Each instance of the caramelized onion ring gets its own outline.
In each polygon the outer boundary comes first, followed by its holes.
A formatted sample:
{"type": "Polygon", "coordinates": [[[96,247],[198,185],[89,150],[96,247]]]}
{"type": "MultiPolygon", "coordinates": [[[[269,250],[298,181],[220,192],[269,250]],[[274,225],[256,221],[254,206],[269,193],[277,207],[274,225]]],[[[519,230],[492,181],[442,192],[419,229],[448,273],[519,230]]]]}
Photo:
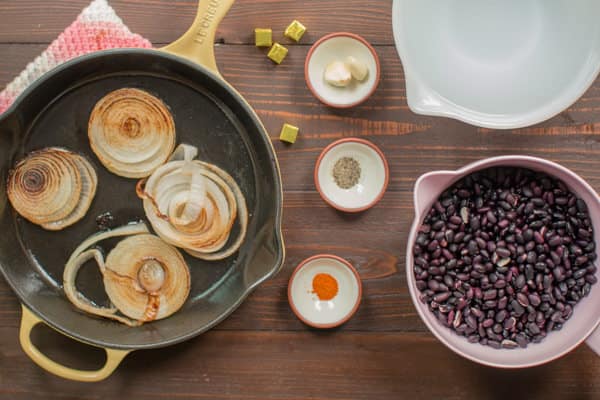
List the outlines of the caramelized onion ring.
{"type": "Polygon", "coordinates": [[[107,169],[117,175],[129,178],[141,178],[149,176],[156,168],[166,162],[175,147],[176,134],[174,120],[166,105],[158,98],[142,90],[130,88],[125,88],[111,92],[99,101],[94,108],[91,114],[88,127],[88,134],[91,147],[98,158],[107,169]]]}
{"type": "Polygon", "coordinates": [[[10,172],[7,185],[7,192],[9,200],[17,212],[32,223],[39,225],[48,230],[60,230],[75,223],[84,217],[88,210],[96,193],[97,183],[97,176],[92,166],[84,157],[62,148],[52,147],[31,153],[17,164],[14,169],[10,172]]]}
{"type": "Polygon", "coordinates": [[[148,234],[142,234],[127,238],[120,242],[109,254],[106,260],[104,276],[105,289],[112,303],[125,315],[137,321],[144,322],[166,318],[180,309],[187,299],[190,289],[190,275],[188,267],[179,251],[156,236],[148,234]]]}
{"type": "Polygon", "coordinates": [[[146,182],[138,183],[138,195],[143,199],[146,215],[158,235],[168,243],[181,248],[195,257],[207,260],[219,260],[228,257],[238,250],[246,235],[248,220],[248,212],[244,197],[238,185],[230,175],[217,166],[194,159],[197,153],[197,148],[187,145],[180,145],[168,163],[158,168],[146,182]],[[236,238],[227,246],[237,217],[240,230],[236,238]]]}
{"type": "Polygon", "coordinates": [[[78,308],[88,313],[116,320],[129,326],[138,326],[145,322],[168,317],[180,309],[189,295],[190,287],[190,278],[189,269],[179,251],[156,236],[149,234],[145,223],[139,223],[96,234],[86,240],[74,251],[66,265],[63,276],[64,291],[68,299],[78,308]],[[81,266],[94,258],[103,276],[104,288],[111,302],[110,307],[102,307],[95,304],[78,291],[75,285],[76,278],[81,266]],[[102,240],[122,236],[130,236],[117,244],[105,260],[101,251],[92,247],[102,240]]]}

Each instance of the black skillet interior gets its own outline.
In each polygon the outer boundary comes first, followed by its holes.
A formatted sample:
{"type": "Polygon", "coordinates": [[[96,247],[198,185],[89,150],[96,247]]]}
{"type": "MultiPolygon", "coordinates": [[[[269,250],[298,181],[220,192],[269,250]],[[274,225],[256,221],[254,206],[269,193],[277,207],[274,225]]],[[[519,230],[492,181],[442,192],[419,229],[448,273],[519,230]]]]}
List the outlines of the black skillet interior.
{"type": "MultiPolygon", "coordinates": [[[[203,69],[177,57],[152,50],[115,50],[90,55],[68,64],[42,78],[0,122],[0,179],[4,182],[9,168],[27,152],[49,146],[61,146],[85,155],[97,169],[99,181],[96,197],[85,219],[61,232],[48,232],[17,216],[7,202],[4,183],[0,187],[0,266],[6,278],[21,300],[48,323],[68,335],[92,344],[110,348],[137,349],[163,346],[182,341],[209,329],[232,312],[256,285],[279,270],[283,261],[284,251],[280,235],[281,211],[281,183],[274,153],[262,126],[249,106],[236,92],[203,69]],[[75,309],[61,290],[64,265],[70,254],[83,239],[98,231],[96,217],[109,211],[116,226],[145,218],[142,205],[135,193],[135,180],[121,178],[108,172],[91,151],[87,135],[87,125],[90,113],[96,102],[109,92],[124,87],[140,88],[157,96],[169,106],[175,120],[178,143],[188,143],[199,147],[199,158],[222,167],[234,177],[245,195],[251,217],[246,240],[237,254],[221,262],[205,262],[186,255],[192,278],[191,294],[184,308],[170,318],[133,328],[83,314],[75,309]]],[[[77,281],[78,289],[100,304],[107,303],[98,268],[91,263],[82,268],[77,281]]],[[[104,244],[105,251],[115,244],[113,240],[104,244]]]]}

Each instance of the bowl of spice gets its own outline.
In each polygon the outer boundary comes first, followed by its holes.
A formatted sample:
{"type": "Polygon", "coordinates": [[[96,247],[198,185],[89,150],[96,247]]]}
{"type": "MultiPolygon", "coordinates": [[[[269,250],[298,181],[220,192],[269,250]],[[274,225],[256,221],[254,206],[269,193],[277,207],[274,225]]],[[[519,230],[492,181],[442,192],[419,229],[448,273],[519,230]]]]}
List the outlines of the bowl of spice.
{"type": "Polygon", "coordinates": [[[335,32],[327,35],[318,40],[309,50],[305,63],[305,79],[309,89],[320,101],[329,106],[337,108],[347,108],[355,106],[367,100],[377,88],[380,78],[380,64],[377,54],[374,49],[365,39],[358,35],[346,32],[335,32]]]}
{"type": "Polygon", "coordinates": [[[600,237],[600,199],[594,189],[575,173],[560,165],[547,160],[526,156],[501,156],[478,161],[455,171],[434,171],[421,176],[416,182],[414,191],[415,219],[409,235],[406,260],[407,278],[411,296],[419,314],[434,335],[453,351],[471,360],[494,367],[518,368],[535,366],[558,358],[585,341],[600,355],[600,291],[594,286],[599,278],[597,247],[600,237]]]}
{"type": "Polygon", "coordinates": [[[359,307],[362,295],[362,286],[360,278],[355,268],[347,261],[335,255],[324,254],[310,257],[299,264],[292,274],[288,287],[288,300],[293,311],[299,319],[308,325],[317,328],[332,328],[341,325],[350,319],[359,307]]]}
{"type": "Polygon", "coordinates": [[[325,148],[320,155],[316,163],[314,174],[315,185],[322,198],[331,206],[341,211],[348,212],[358,212],[363,211],[373,206],[384,196],[389,180],[389,170],[387,162],[381,150],[372,143],[366,140],[357,138],[345,138],[334,142],[325,148]]]}

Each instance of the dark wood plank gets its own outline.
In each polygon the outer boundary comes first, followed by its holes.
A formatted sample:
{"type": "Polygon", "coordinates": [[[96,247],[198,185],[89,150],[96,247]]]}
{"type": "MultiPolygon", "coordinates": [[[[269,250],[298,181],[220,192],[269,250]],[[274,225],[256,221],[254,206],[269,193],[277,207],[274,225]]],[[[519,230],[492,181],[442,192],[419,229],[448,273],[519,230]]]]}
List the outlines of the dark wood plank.
{"type": "MultiPolygon", "coordinates": [[[[337,31],[351,31],[365,36],[368,40],[378,44],[391,44],[391,1],[376,1],[346,0],[341,7],[337,0],[306,0],[302,1],[284,0],[273,1],[255,0],[238,0],[234,5],[219,29],[218,40],[227,43],[252,43],[254,27],[272,27],[276,40],[288,42],[283,36],[283,30],[294,19],[299,19],[307,26],[308,32],[302,40],[304,44],[313,42],[324,34],[337,31]]],[[[2,25],[0,32],[0,43],[14,42],[23,43],[49,43],[65,28],[91,0],[61,0],[50,2],[44,2],[29,0],[3,0],[0,4],[0,18],[2,25]]],[[[160,1],[136,0],[113,0],[109,2],[124,21],[133,31],[142,35],[154,42],[170,42],[174,40],[189,27],[196,12],[197,0],[160,1]]]]}
{"type": "MultiPolygon", "coordinates": [[[[0,362],[0,397],[14,399],[103,399],[116,398],[139,399],[308,399],[322,400],[343,399],[492,399],[594,399],[600,397],[600,358],[584,347],[561,359],[545,366],[524,370],[498,370],[477,365],[454,354],[429,336],[410,334],[399,335],[391,333],[379,334],[305,331],[294,333],[248,332],[211,332],[189,342],[166,349],[134,353],[127,358],[116,373],[105,382],[93,385],[67,382],[46,374],[22,355],[15,337],[4,328],[0,328],[0,348],[4,350],[0,362]]],[[[61,340],[54,343],[46,343],[46,347],[65,345],[61,340]]]]}

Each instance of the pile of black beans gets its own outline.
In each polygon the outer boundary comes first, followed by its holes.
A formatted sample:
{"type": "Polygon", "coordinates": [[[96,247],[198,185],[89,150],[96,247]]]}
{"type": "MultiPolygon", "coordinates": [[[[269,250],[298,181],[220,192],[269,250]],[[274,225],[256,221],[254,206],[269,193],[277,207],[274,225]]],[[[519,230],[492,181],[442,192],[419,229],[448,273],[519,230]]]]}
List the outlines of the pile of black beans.
{"type": "Polygon", "coordinates": [[[445,191],[427,214],[417,236],[413,250],[414,258],[414,273],[421,300],[444,326],[467,338],[471,342],[498,348],[526,347],[530,342],[537,343],[544,339],[549,332],[559,330],[572,315],[575,305],[588,294],[596,280],[596,250],[592,225],[585,202],[570,191],[563,182],[545,174],[521,168],[497,167],[476,172],[467,176],[445,191]]]}

